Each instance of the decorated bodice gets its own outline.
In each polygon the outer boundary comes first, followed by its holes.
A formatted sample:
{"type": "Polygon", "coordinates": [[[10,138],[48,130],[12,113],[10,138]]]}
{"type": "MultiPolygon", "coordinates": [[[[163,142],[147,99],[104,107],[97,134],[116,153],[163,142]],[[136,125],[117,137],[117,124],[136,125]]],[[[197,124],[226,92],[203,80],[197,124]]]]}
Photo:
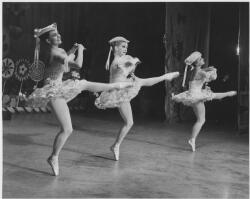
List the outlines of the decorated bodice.
{"type": "Polygon", "coordinates": [[[138,58],[134,58],[128,55],[123,55],[125,56],[119,57],[114,59],[110,67],[110,82],[115,82],[126,81],[126,80],[130,74],[134,73],[136,67],[139,62],[140,62],[138,58]]]}
{"type": "Polygon", "coordinates": [[[189,90],[201,90],[204,84],[214,80],[217,78],[217,69],[213,67],[207,67],[209,68],[202,69],[198,69],[196,70],[193,78],[189,83],[189,90]]]}

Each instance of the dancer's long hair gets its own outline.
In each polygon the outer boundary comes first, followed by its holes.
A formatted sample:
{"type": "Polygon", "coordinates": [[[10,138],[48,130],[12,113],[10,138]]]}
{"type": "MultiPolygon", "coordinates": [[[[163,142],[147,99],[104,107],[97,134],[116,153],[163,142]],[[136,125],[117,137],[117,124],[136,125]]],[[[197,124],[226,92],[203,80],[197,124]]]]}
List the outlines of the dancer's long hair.
{"type": "Polygon", "coordinates": [[[49,33],[51,32],[48,32],[40,36],[41,45],[40,56],[40,60],[43,61],[45,65],[45,70],[49,65],[49,64],[51,56],[51,47],[46,41],[46,39],[50,38],[49,37],[49,33]]]}

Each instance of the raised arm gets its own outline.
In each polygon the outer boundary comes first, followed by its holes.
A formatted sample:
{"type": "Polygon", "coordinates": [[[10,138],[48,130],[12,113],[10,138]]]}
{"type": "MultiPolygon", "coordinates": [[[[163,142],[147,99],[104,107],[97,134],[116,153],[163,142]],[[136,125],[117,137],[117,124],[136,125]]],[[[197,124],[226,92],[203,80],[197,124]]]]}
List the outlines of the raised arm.
{"type": "Polygon", "coordinates": [[[136,68],[137,64],[130,63],[126,63],[125,66],[129,74],[134,73],[136,68]]]}
{"type": "Polygon", "coordinates": [[[217,69],[215,67],[211,66],[209,67],[208,67],[204,69],[201,70],[201,74],[202,73],[205,75],[207,83],[208,82],[209,82],[216,79],[217,77],[217,69]]]}
{"type": "Polygon", "coordinates": [[[128,62],[123,63],[125,64],[119,64],[118,63],[117,68],[120,68],[123,72],[123,73],[127,75],[132,74],[135,72],[136,66],[138,64],[131,63],[133,62],[128,61],[128,62]]]}
{"type": "Polygon", "coordinates": [[[216,70],[217,70],[214,66],[211,66],[201,69],[206,72],[210,72],[216,70]]]}
{"type": "Polygon", "coordinates": [[[75,62],[79,68],[82,68],[83,58],[83,52],[85,48],[84,47],[82,44],[78,44],[78,51],[77,52],[78,54],[76,59],[75,62]]]}
{"type": "Polygon", "coordinates": [[[68,66],[71,67],[76,68],[80,68],[82,67],[83,59],[83,52],[84,48],[83,45],[79,44],[78,45],[77,58],[74,60],[71,55],[67,55],[67,53],[62,49],[55,49],[51,51],[52,55],[53,59],[54,59],[58,62],[62,64],[68,63],[68,66]]]}
{"type": "Polygon", "coordinates": [[[75,53],[78,48],[78,44],[76,42],[71,49],[67,52],[67,55],[75,54],[75,53]]]}

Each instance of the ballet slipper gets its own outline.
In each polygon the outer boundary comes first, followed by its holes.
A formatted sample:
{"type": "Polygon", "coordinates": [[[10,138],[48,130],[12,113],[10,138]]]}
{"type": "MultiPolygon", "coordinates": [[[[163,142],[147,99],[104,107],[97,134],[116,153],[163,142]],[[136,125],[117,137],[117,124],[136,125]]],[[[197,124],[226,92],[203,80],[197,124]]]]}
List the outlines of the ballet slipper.
{"type": "Polygon", "coordinates": [[[58,158],[56,157],[52,158],[54,157],[49,157],[47,160],[48,164],[51,166],[54,176],[58,176],[59,174],[59,167],[58,158]]]}
{"type": "Polygon", "coordinates": [[[180,75],[179,72],[173,72],[165,74],[165,79],[169,81],[173,81],[172,80],[180,75]]]}
{"type": "Polygon", "coordinates": [[[189,139],[188,142],[191,146],[192,147],[192,151],[195,152],[195,140],[193,139],[189,139]]]}
{"type": "Polygon", "coordinates": [[[119,147],[116,146],[116,148],[114,145],[110,147],[110,149],[112,152],[114,156],[114,158],[117,162],[119,159],[119,147]]]}
{"type": "Polygon", "coordinates": [[[230,91],[229,93],[228,91],[228,96],[233,96],[237,95],[237,92],[235,91],[230,91]]]}

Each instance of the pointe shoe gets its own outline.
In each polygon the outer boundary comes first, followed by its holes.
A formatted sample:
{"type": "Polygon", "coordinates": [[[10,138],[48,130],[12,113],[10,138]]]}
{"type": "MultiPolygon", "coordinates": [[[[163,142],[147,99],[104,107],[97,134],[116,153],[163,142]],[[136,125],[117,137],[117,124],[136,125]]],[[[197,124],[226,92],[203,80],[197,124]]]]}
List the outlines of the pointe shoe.
{"type": "Polygon", "coordinates": [[[119,147],[111,146],[110,149],[112,152],[114,156],[114,158],[117,162],[119,159],[119,147]]]}
{"type": "Polygon", "coordinates": [[[188,142],[191,146],[192,147],[192,151],[195,152],[195,141],[193,139],[189,139],[188,142]]]}
{"type": "Polygon", "coordinates": [[[178,72],[173,72],[165,74],[166,80],[171,81],[175,78],[179,76],[181,74],[178,72]]]}
{"type": "Polygon", "coordinates": [[[48,164],[51,166],[54,176],[58,176],[59,174],[59,167],[58,158],[54,158],[50,157],[47,159],[48,164]]]}
{"type": "Polygon", "coordinates": [[[235,91],[230,91],[229,93],[228,91],[228,96],[233,96],[237,95],[237,92],[235,91]]]}

